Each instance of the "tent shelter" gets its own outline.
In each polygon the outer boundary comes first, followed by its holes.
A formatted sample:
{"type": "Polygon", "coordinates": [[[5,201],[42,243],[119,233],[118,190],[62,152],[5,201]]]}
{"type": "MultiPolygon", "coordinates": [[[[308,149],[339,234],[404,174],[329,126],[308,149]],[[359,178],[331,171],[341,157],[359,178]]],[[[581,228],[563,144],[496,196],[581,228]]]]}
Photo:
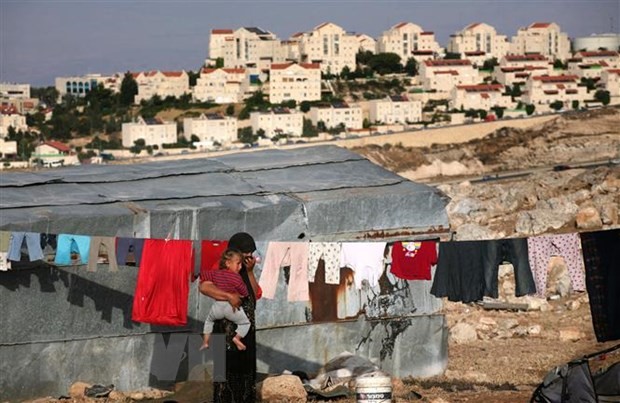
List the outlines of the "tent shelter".
{"type": "MultiPolygon", "coordinates": [[[[407,181],[354,153],[331,145],[287,150],[271,150],[234,154],[206,159],[180,160],[131,165],[87,166],[32,173],[3,173],[0,177],[0,230],[146,238],[205,239],[226,239],[236,231],[251,232],[263,251],[269,241],[338,241],[416,239],[447,236],[449,229],[445,195],[431,187],[407,181]]],[[[94,274],[79,266],[38,268],[0,272],[0,329],[0,389],[5,398],[23,398],[35,395],[61,395],[77,379],[104,384],[114,383],[120,391],[160,385],[165,376],[156,371],[162,339],[169,355],[173,341],[188,351],[195,347],[178,335],[199,334],[210,303],[192,284],[189,299],[189,322],[186,328],[167,328],[131,322],[131,306],[138,268],[123,266],[115,274],[102,264],[94,274]]],[[[430,295],[430,282],[391,280],[386,287],[356,291],[340,288],[334,291],[333,307],[321,307],[319,301],[289,303],[285,297],[260,301],[257,309],[258,371],[275,373],[284,369],[313,371],[343,350],[368,357],[396,376],[430,376],[442,372],[446,365],[447,331],[439,300],[430,295]],[[365,314],[354,312],[364,304],[365,314]]],[[[187,379],[192,369],[191,363],[181,362],[169,381],[187,379]]],[[[286,286],[283,280],[278,283],[279,290],[286,286]]]]}

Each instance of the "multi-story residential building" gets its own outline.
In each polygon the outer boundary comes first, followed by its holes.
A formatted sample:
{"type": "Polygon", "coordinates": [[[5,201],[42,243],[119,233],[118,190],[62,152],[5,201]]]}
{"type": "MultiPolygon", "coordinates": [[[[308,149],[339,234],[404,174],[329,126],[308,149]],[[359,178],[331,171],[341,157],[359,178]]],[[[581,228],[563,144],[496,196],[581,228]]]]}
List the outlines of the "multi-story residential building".
{"type": "Polygon", "coordinates": [[[189,75],[184,71],[157,71],[153,71],[132,73],[135,80],[138,86],[138,93],[134,98],[134,103],[138,104],[143,100],[148,100],[157,95],[162,98],[170,96],[178,98],[187,93],[190,94],[189,81],[189,75]]]}
{"type": "Polygon", "coordinates": [[[359,129],[363,128],[363,116],[362,109],[357,105],[352,105],[342,102],[310,107],[310,118],[314,126],[318,126],[321,121],[327,129],[335,128],[341,125],[348,129],[359,129]]]}
{"type": "Polygon", "coordinates": [[[524,54],[537,53],[554,59],[565,60],[570,57],[570,41],[567,34],[562,32],[558,24],[550,22],[536,22],[526,27],[519,28],[517,35],[512,37],[510,48],[510,54],[524,54]]]}
{"type": "Polygon", "coordinates": [[[290,135],[300,137],[303,132],[303,113],[296,111],[292,111],[286,108],[275,108],[271,111],[265,112],[252,112],[250,115],[251,126],[254,133],[256,133],[260,130],[263,130],[266,136],[271,138],[277,135],[290,135]]]}
{"type": "Polygon", "coordinates": [[[228,103],[235,103],[242,102],[246,93],[249,89],[249,75],[246,69],[240,68],[222,68],[218,69],[210,68],[203,68],[200,73],[200,77],[197,80],[196,84],[193,88],[193,99],[197,101],[206,102],[214,102],[219,104],[228,103]]]}
{"type": "Polygon", "coordinates": [[[286,57],[286,47],[283,47],[280,41],[275,34],[257,27],[242,27],[233,31],[232,29],[215,29],[211,31],[209,43],[209,57],[207,64],[214,64],[218,58],[222,58],[224,63],[224,67],[231,68],[241,68],[256,67],[260,69],[267,69],[271,63],[280,62],[284,62],[286,57]]]}
{"type": "Polygon", "coordinates": [[[376,48],[377,44],[376,40],[368,35],[364,34],[356,34],[355,37],[358,43],[358,51],[364,52],[368,51],[372,53],[376,53],[376,48]]]}
{"type": "Polygon", "coordinates": [[[25,116],[19,114],[16,107],[12,105],[0,106],[0,137],[3,137],[7,135],[11,126],[16,131],[21,131],[26,132],[28,129],[25,116]]]}
{"type": "Polygon", "coordinates": [[[609,91],[611,97],[620,97],[620,69],[610,69],[602,71],[600,84],[605,90],[609,91]]]}
{"type": "Polygon", "coordinates": [[[88,74],[84,76],[60,77],[55,77],[55,87],[61,97],[65,95],[71,95],[79,97],[85,96],[90,90],[95,88],[100,84],[105,84],[107,80],[115,78],[112,76],[104,76],[100,74],[88,74]]]}
{"type": "Polygon", "coordinates": [[[379,100],[373,100],[369,102],[369,117],[371,123],[375,123],[380,122],[384,124],[390,124],[399,123],[404,124],[422,121],[422,103],[419,101],[410,100],[405,96],[397,95],[393,95],[379,100]]]}
{"type": "Polygon", "coordinates": [[[507,55],[501,59],[498,66],[495,66],[492,77],[500,83],[506,86],[523,85],[532,74],[539,75],[550,74],[553,70],[553,66],[547,57],[539,54],[532,54],[528,55],[507,55]]]}
{"type": "Polygon", "coordinates": [[[461,58],[469,59],[472,56],[472,62],[480,63],[480,60],[484,60],[494,58],[500,59],[508,53],[509,49],[509,43],[505,35],[498,35],[494,27],[484,23],[473,23],[451,36],[447,48],[447,52],[461,54],[461,58]]]}
{"type": "Polygon", "coordinates": [[[620,68],[620,54],[616,51],[606,50],[608,51],[580,51],[575,54],[573,59],[577,59],[586,64],[597,64],[602,66],[606,68],[620,68]]]}
{"type": "Polygon", "coordinates": [[[184,135],[189,141],[193,135],[197,136],[202,143],[208,141],[220,143],[221,145],[233,143],[237,138],[237,119],[233,117],[226,117],[217,113],[202,114],[197,118],[187,118],[183,119],[184,135]]]}
{"type": "Polygon", "coordinates": [[[8,157],[17,155],[17,141],[5,141],[4,137],[0,136],[0,157],[2,158],[6,158],[8,157]]]}
{"type": "Polygon", "coordinates": [[[527,81],[521,98],[524,103],[538,105],[547,105],[557,101],[562,101],[566,108],[570,108],[573,101],[584,102],[588,97],[587,87],[583,86],[579,86],[579,77],[575,75],[556,75],[554,76],[544,75],[542,76],[532,76],[527,81]]]}
{"type": "Polygon", "coordinates": [[[0,107],[6,108],[11,106],[14,107],[19,114],[30,114],[38,112],[38,107],[40,103],[39,99],[33,98],[0,98],[0,107]]]}
{"type": "Polygon", "coordinates": [[[458,85],[471,85],[480,83],[480,78],[478,70],[474,68],[472,64],[469,60],[459,59],[444,59],[440,60],[427,60],[420,64],[419,71],[420,80],[424,89],[428,91],[433,90],[440,92],[450,92],[452,88],[458,85]]]}
{"type": "Polygon", "coordinates": [[[0,84],[0,97],[5,98],[11,99],[20,98],[30,98],[30,84],[26,84],[8,83],[4,82],[0,84]]]}
{"type": "Polygon", "coordinates": [[[272,64],[270,67],[270,75],[269,98],[270,103],[275,104],[288,100],[294,100],[298,102],[320,100],[321,98],[321,71],[319,63],[302,63],[298,64],[292,63],[285,63],[283,64],[272,64]]]}
{"type": "Polygon", "coordinates": [[[173,144],[177,142],[177,125],[173,122],[166,122],[159,118],[146,118],[139,117],[137,122],[122,123],[122,145],[127,148],[132,147],[136,140],[143,139],[146,146],[152,146],[156,145],[160,147],[164,144],[173,144]]]}
{"type": "Polygon", "coordinates": [[[327,22],[315,27],[312,31],[304,33],[299,37],[299,46],[300,62],[307,63],[320,63],[321,71],[325,73],[339,74],[344,67],[348,67],[352,72],[356,67],[356,61],[355,57],[359,48],[359,44],[355,34],[349,34],[342,28],[335,24],[327,22]]]}
{"type": "Polygon", "coordinates": [[[477,85],[459,85],[453,88],[451,92],[450,108],[467,110],[470,109],[477,109],[489,110],[493,107],[508,107],[512,106],[512,101],[510,95],[503,95],[504,91],[504,86],[500,84],[481,84],[477,85]]]}
{"type": "Polygon", "coordinates": [[[409,58],[413,57],[419,62],[426,60],[435,58],[441,52],[441,48],[435,39],[434,33],[425,31],[419,26],[410,22],[402,22],[393,26],[388,30],[383,32],[377,41],[377,50],[381,53],[397,53],[401,58],[401,63],[404,65],[409,58]]]}

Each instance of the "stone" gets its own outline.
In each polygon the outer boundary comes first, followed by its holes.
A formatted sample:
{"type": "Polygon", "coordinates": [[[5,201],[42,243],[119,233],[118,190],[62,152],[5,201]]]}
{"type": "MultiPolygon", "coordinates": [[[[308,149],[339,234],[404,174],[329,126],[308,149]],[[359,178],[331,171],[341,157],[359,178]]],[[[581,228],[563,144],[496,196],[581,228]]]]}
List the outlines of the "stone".
{"type": "Polygon", "coordinates": [[[532,325],[528,327],[527,326],[527,331],[528,335],[533,336],[537,336],[541,334],[542,332],[542,328],[541,326],[536,324],[537,325],[532,325]]]}
{"type": "Polygon", "coordinates": [[[124,393],[119,391],[114,390],[112,391],[111,391],[108,397],[110,400],[114,401],[118,401],[123,402],[127,400],[128,400],[128,398],[124,393]]]}
{"type": "Polygon", "coordinates": [[[513,337],[524,337],[529,335],[528,328],[524,326],[519,326],[514,329],[513,337]]]}
{"type": "Polygon", "coordinates": [[[448,214],[461,214],[466,216],[473,212],[478,211],[485,210],[482,203],[478,200],[470,198],[465,198],[455,202],[454,204],[450,203],[450,204],[447,208],[448,214]]]}
{"type": "Polygon", "coordinates": [[[563,328],[565,329],[560,329],[559,334],[559,338],[561,342],[566,342],[568,341],[573,342],[578,341],[584,337],[585,336],[583,332],[576,328],[563,328]]]}
{"type": "Polygon", "coordinates": [[[135,400],[139,400],[137,401],[143,400],[146,398],[145,394],[142,392],[134,392],[129,395],[130,399],[135,400]]]}
{"type": "Polygon", "coordinates": [[[578,310],[579,309],[581,305],[579,301],[577,300],[571,300],[573,301],[569,301],[566,305],[567,309],[570,311],[578,310]]]}
{"type": "Polygon", "coordinates": [[[602,221],[599,213],[597,209],[593,206],[589,206],[579,210],[576,215],[575,219],[577,228],[580,229],[598,229],[602,227],[602,221]]]}
{"type": "Polygon", "coordinates": [[[506,319],[504,319],[499,322],[498,323],[499,328],[503,329],[504,330],[508,330],[513,329],[519,326],[519,322],[516,319],[510,318],[506,319]]]}
{"type": "Polygon", "coordinates": [[[436,397],[429,401],[429,403],[451,403],[446,400],[440,397],[436,397]]]}
{"type": "Polygon", "coordinates": [[[466,344],[477,340],[477,334],[475,328],[471,325],[464,322],[460,322],[451,328],[449,337],[450,341],[456,344],[466,344]]]}
{"type": "Polygon", "coordinates": [[[84,397],[85,395],[85,389],[88,388],[92,387],[92,384],[87,383],[79,381],[77,381],[72,384],[69,389],[69,396],[73,398],[77,398],[84,397]]]}
{"type": "Polygon", "coordinates": [[[288,401],[293,402],[307,402],[307,394],[299,377],[292,375],[280,375],[266,378],[259,389],[260,400],[266,402],[284,402],[288,401]]]}
{"type": "Polygon", "coordinates": [[[498,238],[496,234],[488,228],[474,223],[467,223],[460,226],[456,232],[456,240],[481,240],[494,239],[498,238]]]}
{"type": "Polygon", "coordinates": [[[495,327],[497,326],[497,322],[493,318],[484,316],[480,318],[478,323],[482,326],[489,327],[495,327]]]}
{"type": "Polygon", "coordinates": [[[608,203],[600,206],[600,214],[601,220],[604,225],[617,225],[619,221],[619,210],[617,204],[608,203]]]}

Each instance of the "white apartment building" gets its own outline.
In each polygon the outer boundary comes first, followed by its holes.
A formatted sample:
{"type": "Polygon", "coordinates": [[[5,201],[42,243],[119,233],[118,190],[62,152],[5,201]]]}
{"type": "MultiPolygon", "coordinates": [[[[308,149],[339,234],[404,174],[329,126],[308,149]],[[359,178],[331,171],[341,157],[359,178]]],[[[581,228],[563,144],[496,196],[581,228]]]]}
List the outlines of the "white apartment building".
{"type": "Polygon", "coordinates": [[[5,141],[4,137],[0,136],[0,157],[5,158],[9,156],[16,155],[17,155],[17,141],[5,141]]]}
{"type": "Polygon", "coordinates": [[[529,55],[507,55],[501,59],[498,66],[495,66],[492,77],[503,85],[510,86],[517,84],[523,85],[532,74],[539,75],[551,74],[553,70],[553,65],[547,57],[539,54],[531,54],[529,55]]]}
{"type": "Polygon", "coordinates": [[[88,74],[83,76],[59,77],[55,77],[55,87],[61,97],[68,94],[79,97],[85,96],[90,90],[95,88],[100,84],[105,84],[107,80],[114,79],[114,76],[104,76],[100,74],[88,74]]]}
{"type": "Polygon", "coordinates": [[[404,66],[409,58],[413,57],[419,62],[430,59],[434,59],[442,50],[440,46],[435,39],[434,33],[425,31],[419,26],[410,22],[402,22],[393,26],[388,30],[383,32],[377,41],[377,51],[380,53],[393,53],[398,54],[401,58],[401,62],[404,66]]]}
{"type": "Polygon", "coordinates": [[[222,68],[218,69],[210,68],[203,68],[200,73],[200,76],[197,80],[196,84],[193,88],[193,99],[202,102],[214,102],[220,104],[242,102],[246,93],[249,89],[249,75],[246,69],[242,68],[222,68]]]}
{"type": "Polygon", "coordinates": [[[569,58],[571,54],[570,41],[567,34],[562,32],[558,24],[551,22],[536,22],[526,27],[519,28],[517,35],[512,37],[510,48],[510,54],[524,54],[537,53],[555,59],[565,60],[569,58]]]}
{"type": "Polygon", "coordinates": [[[177,143],[177,126],[175,122],[165,122],[158,118],[146,118],[139,117],[137,122],[122,123],[122,143],[123,147],[129,148],[133,146],[135,141],[139,139],[143,139],[146,146],[152,146],[156,145],[160,147],[164,144],[172,144],[177,143]]]}
{"type": "Polygon", "coordinates": [[[326,73],[339,74],[346,65],[352,72],[356,67],[356,61],[355,57],[358,51],[359,47],[355,34],[349,34],[342,28],[335,24],[327,22],[315,27],[312,31],[304,33],[300,36],[299,41],[300,62],[309,63],[320,63],[321,72],[326,73]]]}
{"type": "Polygon", "coordinates": [[[597,64],[607,68],[620,68],[620,54],[616,51],[582,51],[575,53],[574,58],[579,60],[583,63],[588,64],[597,64]]]}
{"type": "Polygon", "coordinates": [[[186,139],[190,140],[193,135],[197,136],[201,142],[216,142],[222,145],[229,144],[237,140],[237,119],[232,117],[224,117],[223,115],[214,113],[202,114],[197,118],[184,118],[183,123],[184,131],[184,135],[186,139]]]}
{"type": "Polygon", "coordinates": [[[318,126],[319,121],[323,123],[327,129],[335,128],[341,125],[348,129],[363,129],[363,113],[359,105],[350,105],[343,102],[311,107],[309,112],[311,120],[314,126],[318,126]]]}
{"type": "Polygon", "coordinates": [[[461,58],[468,58],[467,53],[477,61],[489,59],[494,57],[499,60],[509,52],[509,43],[505,35],[498,35],[494,27],[484,23],[473,23],[451,36],[447,48],[447,52],[456,53],[461,54],[461,58]]]}
{"type": "Polygon", "coordinates": [[[563,102],[565,108],[571,108],[571,103],[575,100],[581,103],[590,97],[585,86],[579,86],[579,78],[575,75],[556,75],[554,76],[544,75],[542,76],[532,76],[527,81],[521,98],[524,103],[538,105],[547,105],[559,100],[563,102]]]}
{"type": "Polygon", "coordinates": [[[380,100],[373,100],[369,102],[369,117],[371,123],[393,124],[397,123],[404,124],[422,121],[422,105],[421,101],[414,101],[410,100],[405,96],[397,95],[393,95],[380,100]]]}
{"type": "Polygon", "coordinates": [[[10,83],[2,82],[0,85],[0,97],[5,98],[13,99],[24,98],[30,98],[30,84],[24,84],[10,83]]]}
{"type": "Polygon", "coordinates": [[[271,63],[280,62],[284,62],[286,57],[286,47],[283,47],[280,41],[275,34],[258,27],[242,27],[233,31],[232,29],[215,29],[211,31],[209,43],[209,58],[206,64],[214,64],[218,58],[222,58],[224,63],[224,67],[231,68],[239,68],[256,67],[260,69],[267,69],[271,63]]]}
{"type": "Polygon", "coordinates": [[[252,112],[250,115],[251,126],[254,133],[256,133],[260,130],[263,130],[268,138],[283,134],[300,137],[303,132],[303,113],[296,111],[291,111],[286,108],[276,108],[271,111],[265,112],[252,112]]]}
{"type": "Polygon", "coordinates": [[[19,131],[26,132],[28,129],[25,116],[18,113],[16,108],[12,105],[8,105],[0,107],[0,137],[4,138],[8,133],[10,127],[14,127],[15,131],[19,131]]]}
{"type": "Polygon", "coordinates": [[[502,84],[481,84],[477,85],[461,85],[454,87],[451,93],[450,106],[451,109],[462,109],[466,110],[473,109],[482,109],[487,111],[494,107],[509,107],[513,104],[509,95],[503,95],[504,87],[502,84]]]}
{"type": "Polygon", "coordinates": [[[272,64],[270,67],[270,75],[269,98],[270,103],[277,104],[287,100],[294,100],[299,103],[303,101],[312,101],[321,99],[321,69],[319,63],[302,63],[298,64],[292,63],[286,63],[282,64],[272,64]]]}
{"type": "Polygon", "coordinates": [[[620,69],[610,69],[602,71],[600,83],[605,89],[605,90],[609,91],[611,97],[620,97],[620,69]]]}
{"type": "Polygon", "coordinates": [[[178,98],[186,93],[190,93],[189,82],[189,75],[184,71],[157,71],[153,71],[132,73],[135,80],[138,86],[138,93],[134,98],[134,103],[137,104],[144,100],[148,100],[157,95],[163,99],[169,96],[178,98]]]}
{"type": "Polygon", "coordinates": [[[358,51],[364,52],[368,51],[374,54],[376,51],[377,41],[373,38],[368,35],[364,34],[356,34],[355,37],[358,43],[358,51]]]}
{"type": "Polygon", "coordinates": [[[419,69],[419,73],[420,81],[426,91],[434,90],[448,93],[457,85],[469,85],[478,84],[480,81],[479,71],[475,68],[469,60],[459,59],[443,59],[441,60],[427,60],[420,64],[419,69]]]}

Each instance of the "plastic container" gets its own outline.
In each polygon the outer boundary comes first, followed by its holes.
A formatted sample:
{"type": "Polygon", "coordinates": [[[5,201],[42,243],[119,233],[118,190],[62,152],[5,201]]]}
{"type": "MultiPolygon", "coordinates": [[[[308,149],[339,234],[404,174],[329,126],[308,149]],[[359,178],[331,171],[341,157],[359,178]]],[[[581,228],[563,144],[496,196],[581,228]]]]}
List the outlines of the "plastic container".
{"type": "Polygon", "coordinates": [[[392,400],[392,387],[391,378],[384,374],[374,374],[370,376],[367,375],[356,378],[356,398],[358,403],[390,403],[392,400]]]}

